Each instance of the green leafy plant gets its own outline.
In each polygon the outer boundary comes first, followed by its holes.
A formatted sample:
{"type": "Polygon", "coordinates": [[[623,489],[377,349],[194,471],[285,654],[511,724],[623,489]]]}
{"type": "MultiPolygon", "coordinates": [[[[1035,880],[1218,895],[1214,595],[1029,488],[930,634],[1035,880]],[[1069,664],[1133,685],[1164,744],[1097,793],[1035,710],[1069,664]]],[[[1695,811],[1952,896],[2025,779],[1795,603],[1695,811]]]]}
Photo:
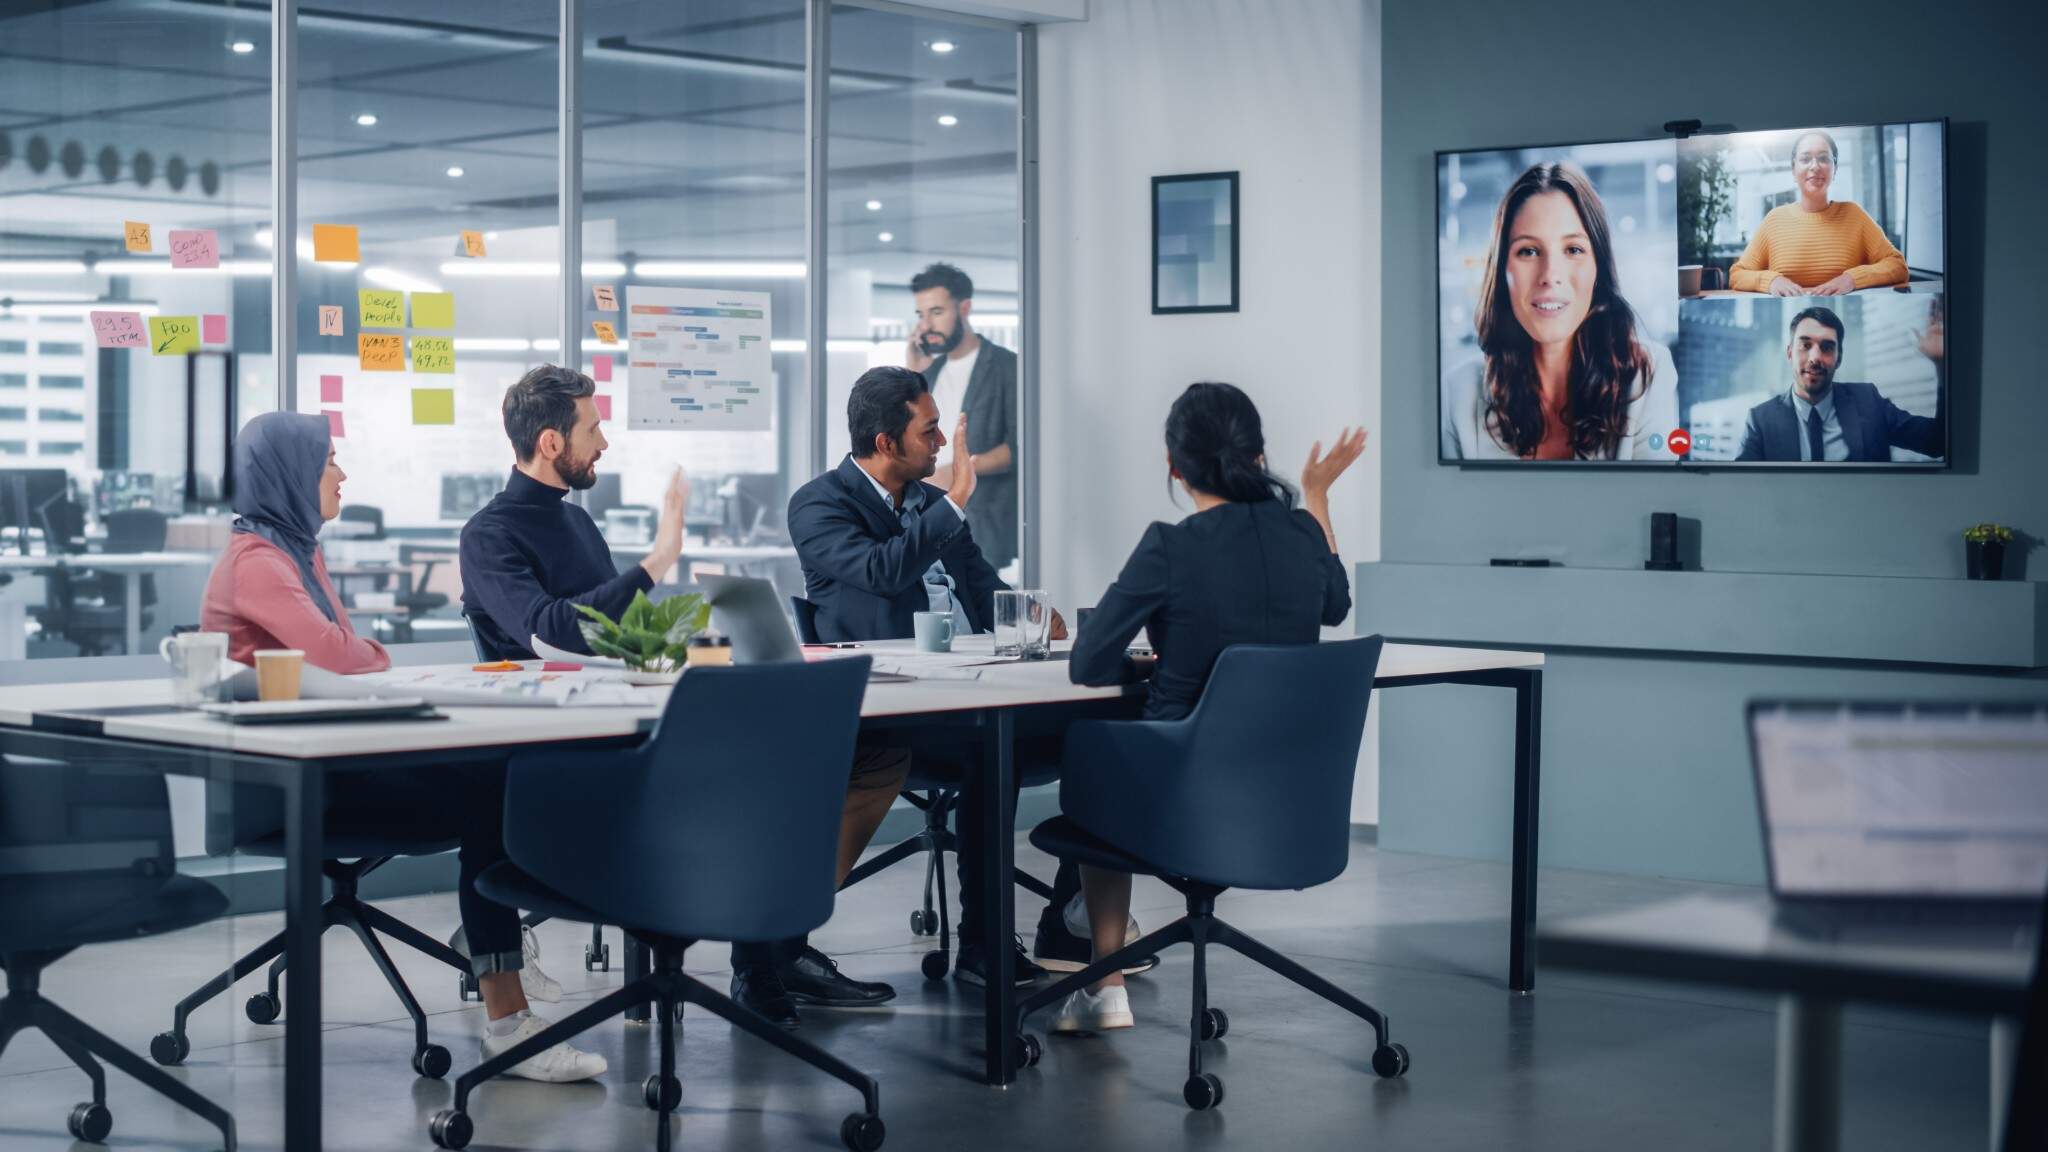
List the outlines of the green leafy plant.
{"type": "Polygon", "coordinates": [[[622,660],[630,670],[660,673],[677,670],[685,665],[688,641],[707,626],[711,608],[701,595],[692,593],[668,597],[657,604],[640,591],[617,622],[589,605],[575,605],[585,619],[579,623],[580,632],[595,654],[622,660]]]}
{"type": "Polygon", "coordinates": [[[1714,235],[1722,218],[1732,209],[1735,178],[1727,169],[1725,149],[1706,150],[1701,148],[1681,148],[1678,169],[1678,197],[1680,264],[1711,264],[1714,235]]]}
{"type": "Polygon", "coordinates": [[[1966,542],[1975,543],[1986,543],[1990,542],[2007,543],[2011,542],[2015,532],[2009,527],[1986,522],[1964,529],[1963,536],[1966,542]]]}

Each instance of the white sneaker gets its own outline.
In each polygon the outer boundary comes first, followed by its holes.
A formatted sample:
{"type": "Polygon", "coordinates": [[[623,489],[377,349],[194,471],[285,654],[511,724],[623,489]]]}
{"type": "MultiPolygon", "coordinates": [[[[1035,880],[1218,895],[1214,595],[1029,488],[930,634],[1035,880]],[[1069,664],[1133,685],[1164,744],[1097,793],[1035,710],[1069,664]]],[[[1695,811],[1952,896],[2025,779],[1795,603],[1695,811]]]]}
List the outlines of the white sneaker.
{"type": "Polygon", "coordinates": [[[1106,987],[1099,993],[1090,993],[1086,988],[1078,989],[1067,998],[1049,1027],[1054,1032],[1092,1032],[1129,1028],[1134,1025],[1134,1017],[1130,1007],[1126,988],[1120,985],[1106,987]]]}
{"type": "MultiPolygon", "coordinates": [[[[1092,928],[1086,907],[1084,894],[1076,892],[1063,910],[1063,919],[1068,932],[1085,940],[1092,939],[1092,928]]],[[[1142,937],[1142,933],[1134,916],[1127,918],[1126,934],[1123,943],[1127,947],[1142,937]]]]}
{"type": "MultiPolygon", "coordinates": [[[[561,984],[544,972],[538,964],[539,948],[537,937],[531,928],[522,924],[521,928],[523,964],[520,973],[522,991],[529,1001],[557,1003],[562,999],[563,992],[561,984]]],[[[459,926],[448,942],[450,947],[465,957],[470,956],[465,930],[459,926]]]]}
{"type": "MultiPolygon", "coordinates": [[[[609,1065],[602,1055],[580,1051],[563,1041],[507,1069],[502,1075],[544,1082],[562,1083],[586,1080],[603,1074],[609,1065]]],[[[528,1012],[515,1030],[503,1036],[492,1035],[487,1029],[481,1040],[482,1057],[487,1060],[546,1029],[551,1021],[528,1012]]]]}

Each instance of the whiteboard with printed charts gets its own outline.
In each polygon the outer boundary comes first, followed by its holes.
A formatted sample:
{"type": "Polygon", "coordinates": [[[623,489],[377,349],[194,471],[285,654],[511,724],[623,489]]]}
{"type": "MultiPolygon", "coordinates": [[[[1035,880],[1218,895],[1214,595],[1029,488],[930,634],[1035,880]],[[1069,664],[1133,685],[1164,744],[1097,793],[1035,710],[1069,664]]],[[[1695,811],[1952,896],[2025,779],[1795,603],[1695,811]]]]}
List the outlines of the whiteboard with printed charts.
{"type": "Polygon", "coordinates": [[[771,306],[769,293],[709,289],[632,287],[627,289],[628,426],[633,429],[763,431],[771,429],[775,382],[771,362],[771,306]]]}

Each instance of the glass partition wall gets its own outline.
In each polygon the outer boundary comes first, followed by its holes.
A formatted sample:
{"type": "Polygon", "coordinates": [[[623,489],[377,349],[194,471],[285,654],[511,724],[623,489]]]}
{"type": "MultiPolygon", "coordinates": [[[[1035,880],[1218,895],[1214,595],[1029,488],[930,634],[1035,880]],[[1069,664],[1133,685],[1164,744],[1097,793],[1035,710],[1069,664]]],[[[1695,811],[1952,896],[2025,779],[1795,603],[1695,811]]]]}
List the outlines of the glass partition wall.
{"type": "Polygon", "coordinates": [[[513,461],[498,412],[504,388],[534,364],[571,362],[597,379],[610,444],[584,502],[624,564],[637,560],[666,476],[679,465],[690,474],[689,547],[672,589],[702,569],[747,571],[801,589],[782,515],[790,492],[846,454],[845,399],[860,371],[884,363],[929,369],[947,421],[970,409],[984,476],[971,511],[978,540],[1013,580],[1030,571],[1030,396],[1021,142],[1029,28],[875,0],[462,0],[426,7],[386,0],[299,10],[292,25],[293,138],[273,140],[271,8],[211,0],[112,0],[0,14],[0,552],[0,660],[151,651],[173,628],[196,625],[206,573],[228,534],[231,434],[252,414],[278,407],[327,415],[345,471],[344,514],[322,537],[356,630],[388,642],[463,638],[453,543],[465,518],[500,489],[513,461]],[[162,565],[127,576],[59,574],[54,556],[104,551],[160,552],[162,565]],[[282,154],[294,199],[289,238],[274,234],[273,162],[282,154]],[[733,381],[723,392],[676,373],[708,355],[733,381]],[[292,324],[273,323],[273,277],[291,274],[292,324]],[[678,341],[691,308],[709,305],[722,319],[678,341]],[[285,339],[289,372],[275,368],[275,340],[285,339]]]}

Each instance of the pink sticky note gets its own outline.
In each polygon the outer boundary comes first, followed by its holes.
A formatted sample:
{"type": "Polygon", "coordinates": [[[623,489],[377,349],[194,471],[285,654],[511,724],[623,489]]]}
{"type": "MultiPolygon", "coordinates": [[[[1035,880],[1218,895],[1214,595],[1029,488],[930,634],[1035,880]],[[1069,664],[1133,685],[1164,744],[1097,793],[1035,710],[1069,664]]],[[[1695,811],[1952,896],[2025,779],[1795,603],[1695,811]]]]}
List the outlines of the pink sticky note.
{"type": "Polygon", "coordinates": [[[227,316],[220,314],[205,314],[202,318],[202,342],[208,344],[225,344],[228,340],[227,316]]]}
{"type": "Polygon", "coordinates": [[[320,305],[319,310],[319,334],[339,336],[343,334],[343,315],[341,305],[320,305]]]}
{"type": "Polygon", "coordinates": [[[91,311],[90,320],[95,333],[97,346],[103,348],[144,347],[148,345],[146,329],[140,314],[133,312],[103,311],[91,311]]]}
{"type": "Polygon", "coordinates": [[[324,413],[328,420],[331,439],[345,438],[345,430],[343,412],[336,410],[326,410],[324,413]]]}
{"type": "Polygon", "coordinates": [[[612,412],[611,396],[599,394],[592,398],[602,421],[610,421],[612,412]]]}
{"type": "Polygon", "coordinates": [[[338,404],[343,402],[343,378],[338,375],[321,375],[320,380],[320,402],[324,404],[338,404]]]}
{"type": "Polygon", "coordinates": [[[218,240],[214,229],[172,230],[170,234],[171,263],[174,268],[217,268],[219,264],[218,240]]]}
{"type": "Polygon", "coordinates": [[[612,370],[613,366],[612,357],[607,354],[599,354],[594,356],[593,379],[597,382],[609,382],[612,378],[612,370]]]}

